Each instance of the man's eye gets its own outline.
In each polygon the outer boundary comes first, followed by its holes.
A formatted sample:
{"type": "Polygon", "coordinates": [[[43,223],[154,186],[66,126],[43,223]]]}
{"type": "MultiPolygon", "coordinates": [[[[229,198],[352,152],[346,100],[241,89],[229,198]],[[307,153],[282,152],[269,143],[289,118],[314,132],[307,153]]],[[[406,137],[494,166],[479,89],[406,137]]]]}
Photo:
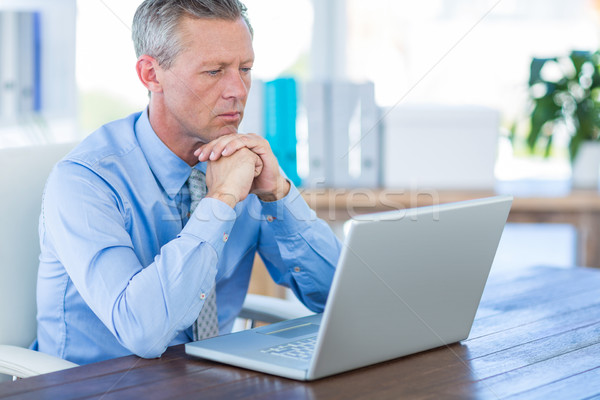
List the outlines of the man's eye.
{"type": "Polygon", "coordinates": [[[240,70],[244,73],[250,73],[252,69],[253,68],[248,67],[246,68],[241,68],[240,70]]]}
{"type": "Polygon", "coordinates": [[[220,72],[220,70],[213,70],[211,71],[207,71],[207,74],[211,76],[217,76],[220,72]]]}

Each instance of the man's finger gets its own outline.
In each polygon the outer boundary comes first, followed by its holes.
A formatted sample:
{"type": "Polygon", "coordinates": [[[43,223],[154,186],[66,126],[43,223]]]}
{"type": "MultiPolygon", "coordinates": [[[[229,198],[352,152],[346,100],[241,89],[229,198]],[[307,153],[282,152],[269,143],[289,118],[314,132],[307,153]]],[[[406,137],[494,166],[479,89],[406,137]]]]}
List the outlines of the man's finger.
{"type": "Polygon", "coordinates": [[[203,145],[194,152],[194,155],[198,157],[199,161],[208,161],[209,159],[213,161],[217,160],[220,157],[224,147],[231,141],[236,140],[238,134],[233,134],[220,137],[208,143],[203,145]]]}
{"type": "Polygon", "coordinates": [[[268,148],[266,140],[255,134],[236,134],[223,136],[209,143],[202,146],[193,153],[199,158],[199,161],[218,160],[222,156],[229,156],[242,148],[247,148],[260,156],[264,154],[268,148]]]}

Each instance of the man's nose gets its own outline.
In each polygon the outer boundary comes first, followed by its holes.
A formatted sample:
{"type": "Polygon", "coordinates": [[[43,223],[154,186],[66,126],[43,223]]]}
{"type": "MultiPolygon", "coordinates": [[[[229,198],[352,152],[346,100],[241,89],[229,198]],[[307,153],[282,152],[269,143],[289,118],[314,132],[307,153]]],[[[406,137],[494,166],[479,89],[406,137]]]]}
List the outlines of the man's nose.
{"type": "Polygon", "coordinates": [[[241,99],[245,98],[248,94],[250,83],[249,78],[242,75],[242,71],[232,71],[228,75],[225,83],[225,87],[223,95],[226,98],[232,98],[241,99]]]}

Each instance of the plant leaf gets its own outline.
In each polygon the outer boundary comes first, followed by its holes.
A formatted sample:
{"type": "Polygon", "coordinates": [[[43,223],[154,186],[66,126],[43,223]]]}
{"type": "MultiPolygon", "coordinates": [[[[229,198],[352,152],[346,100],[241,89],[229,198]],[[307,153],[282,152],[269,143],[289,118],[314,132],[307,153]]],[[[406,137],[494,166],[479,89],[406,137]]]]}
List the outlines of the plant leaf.
{"type": "Polygon", "coordinates": [[[573,163],[578,152],[580,145],[583,141],[583,139],[579,136],[573,136],[570,141],[569,144],[570,161],[573,163]]]}
{"type": "Polygon", "coordinates": [[[595,118],[595,107],[593,102],[589,97],[578,103],[575,111],[576,127],[574,136],[580,137],[583,141],[588,140],[592,140],[596,138],[596,129],[597,118],[595,118]]]}
{"type": "Polygon", "coordinates": [[[535,106],[530,116],[531,128],[527,138],[527,144],[532,152],[535,148],[536,144],[542,135],[542,130],[545,124],[554,120],[560,116],[561,108],[553,101],[554,93],[549,93],[535,100],[535,106]]]}
{"type": "Polygon", "coordinates": [[[575,68],[576,73],[575,76],[577,77],[581,76],[582,69],[584,64],[589,61],[589,62],[593,62],[592,57],[592,53],[588,51],[572,51],[569,57],[575,68]]]}
{"type": "Polygon", "coordinates": [[[555,61],[555,58],[533,58],[530,65],[530,73],[529,86],[533,86],[534,84],[542,82],[542,83],[546,83],[546,81],[542,79],[541,75],[541,71],[546,63],[546,62],[551,61],[555,61]]]}
{"type": "Polygon", "coordinates": [[[548,138],[546,145],[546,147],[544,153],[544,157],[547,158],[549,157],[551,151],[553,140],[554,135],[550,135],[548,138]]]}

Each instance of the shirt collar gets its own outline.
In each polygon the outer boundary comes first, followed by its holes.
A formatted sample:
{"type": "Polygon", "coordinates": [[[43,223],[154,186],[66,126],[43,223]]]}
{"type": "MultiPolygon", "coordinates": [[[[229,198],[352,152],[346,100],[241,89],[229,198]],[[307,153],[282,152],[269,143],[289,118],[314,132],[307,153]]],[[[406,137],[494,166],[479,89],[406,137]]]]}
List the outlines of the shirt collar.
{"type": "MultiPolygon", "coordinates": [[[[138,141],[150,168],[154,175],[170,198],[173,199],[181,190],[191,173],[191,167],[168,148],[156,134],[149,122],[148,111],[147,107],[135,123],[135,132],[138,141]]],[[[199,163],[193,167],[205,173],[206,167],[206,163],[199,163]]]]}

